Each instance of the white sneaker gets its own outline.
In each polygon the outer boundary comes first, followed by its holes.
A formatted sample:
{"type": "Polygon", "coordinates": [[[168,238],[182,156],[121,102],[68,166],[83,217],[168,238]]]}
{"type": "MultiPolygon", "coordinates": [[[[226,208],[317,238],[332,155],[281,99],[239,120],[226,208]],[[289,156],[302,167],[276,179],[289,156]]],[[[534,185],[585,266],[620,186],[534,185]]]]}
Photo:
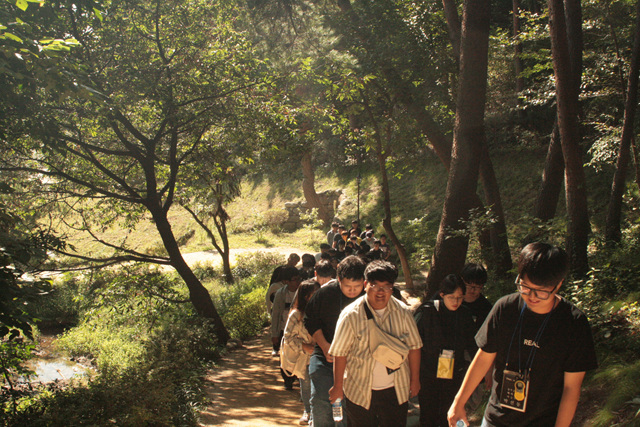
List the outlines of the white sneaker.
{"type": "Polygon", "coordinates": [[[310,417],[308,412],[304,411],[304,412],[300,419],[299,420],[299,425],[309,425],[309,419],[310,417]]]}
{"type": "Polygon", "coordinates": [[[272,350],[271,355],[273,357],[277,356],[279,354],[275,351],[277,350],[272,350]]]}

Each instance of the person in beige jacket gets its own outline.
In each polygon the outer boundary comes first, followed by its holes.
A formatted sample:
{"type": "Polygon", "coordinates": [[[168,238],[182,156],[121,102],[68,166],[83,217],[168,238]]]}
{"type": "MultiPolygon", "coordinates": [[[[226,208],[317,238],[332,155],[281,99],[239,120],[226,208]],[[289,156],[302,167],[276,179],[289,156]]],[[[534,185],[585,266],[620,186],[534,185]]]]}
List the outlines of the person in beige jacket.
{"type": "Polygon", "coordinates": [[[288,317],[284,332],[280,354],[280,360],[281,368],[285,374],[299,379],[301,396],[304,406],[304,412],[299,421],[300,425],[306,425],[309,421],[311,412],[310,407],[310,382],[308,372],[309,360],[314,348],[314,343],[312,337],[305,328],[303,320],[305,308],[307,303],[315,291],[320,288],[320,284],[314,279],[309,279],[301,283],[294,297],[291,310],[288,317]]]}

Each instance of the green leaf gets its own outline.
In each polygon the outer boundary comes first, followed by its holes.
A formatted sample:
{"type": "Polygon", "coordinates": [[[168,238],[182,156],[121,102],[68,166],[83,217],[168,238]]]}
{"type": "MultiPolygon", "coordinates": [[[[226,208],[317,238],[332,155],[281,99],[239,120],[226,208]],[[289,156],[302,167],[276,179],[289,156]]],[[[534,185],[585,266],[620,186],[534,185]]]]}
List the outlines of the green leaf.
{"type": "Polygon", "coordinates": [[[103,20],[102,14],[101,13],[97,8],[93,8],[94,15],[102,22],[103,20]]]}
{"type": "Polygon", "coordinates": [[[23,40],[17,36],[11,33],[5,32],[1,35],[4,37],[15,41],[21,43],[23,43],[23,40]]]}
{"type": "Polygon", "coordinates": [[[15,5],[19,8],[25,12],[28,7],[28,2],[25,0],[17,0],[15,3],[15,5]]]}

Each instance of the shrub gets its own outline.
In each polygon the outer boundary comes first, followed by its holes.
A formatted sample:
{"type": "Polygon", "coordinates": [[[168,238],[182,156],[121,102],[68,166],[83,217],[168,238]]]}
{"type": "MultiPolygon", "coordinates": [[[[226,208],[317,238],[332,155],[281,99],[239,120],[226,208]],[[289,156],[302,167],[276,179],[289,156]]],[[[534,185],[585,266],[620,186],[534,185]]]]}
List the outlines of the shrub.
{"type": "Polygon", "coordinates": [[[97,277],[99,283],[89,297],[79,326],[65,333],[58,341],[59,346],[73,354],[91,357],[98,368],[98,373],[88,380],[72,382],[68,387],[53,385],[25,391],[13,412],[5,404],[4,425],[120,425],[127,426],[150,425],[196,425],[197,405],[202,402],[202,375],[208,361],[218,358],[217,344],[209,322],[194,314],[190,304],[169,303],[161,294],[176,299],[180,295],[174,289],[173,279],[159,274],[144,274],[133,268],[124,268],[117,271],[108,271],[97,277]]]}
{"type": "Polygon", "coordinates": [[[254,225],[260,227],[260,226],[268,228],[271,231],[275,233],[281,230],[283,224],[287,221],[288,217],[288,212],[281,208],[279,209],[273,208],[266,211],[262,214],[262,218],[261,224],[254,225]]]}
{"type": "Polygon", "coordinates": [[[234,277],[240,279],[255,276],[260,280],[268,280],[274,269],[279,265],[284,264],[285,261],[281,255],[276,253],[258,251],[253,253],[243,254],[239,254],[236,258],[236,266],[233,271],[234,277]]]}
{"type": "Polygon", "coordinates": [[[269,319],[264,300],[266,291],[264,287],[259,287],[247,294],[242,295],[237,303],[232,306],[223,317],[223,320],[233,338],[244,339],[256,336],[268,323],[269,319]]]}
{"type": "Polygon", "coordinates": [[[198,262],[192,266],[192,271],[200,281],[203,281],[213,279],[218,279],[222,277],[222,273],[219,267],[214,266],[211,262],[204,263],[198,262]]]}

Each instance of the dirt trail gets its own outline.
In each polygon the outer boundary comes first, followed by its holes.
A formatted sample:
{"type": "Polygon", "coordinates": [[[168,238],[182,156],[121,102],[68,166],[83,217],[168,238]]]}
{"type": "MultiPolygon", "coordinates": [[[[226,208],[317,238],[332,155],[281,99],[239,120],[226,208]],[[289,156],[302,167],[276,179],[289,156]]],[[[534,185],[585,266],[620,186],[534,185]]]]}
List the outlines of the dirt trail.
{"type": "MultiPolygon", "coordinates": [[[[300,398],[299,386],[295,385],[293,391],[286,391],[279,370],[279,358],[271,356],[271,346],[270,335],[266,329],[261,336],[244,342],[242,347],[228,352],[222,359],[219,367],[209,371],[206,380],[206,393],[209,398],[209,405],[201,414],[201,426],[268,426],[297,425],[304,408],[300,398]]],[[[407,426],[418,426],[418,413],[411,410],[407,426]]],[[[417,305],[420,301],[403,292],[410,305],[417,305]]]]}
{"type": "MultiPolygon", "coordinates": [[[[291,247],[274,247],[270,248],[258,247],[256,248],[232,249],[230,251],[230,260],[231,264],[234,264],[238,255],[256,252],[276,253],[281,254],[283,258],[282,261],[285,262],[288,255],[292,253],[296,253],[301,256],[303,253],[310,252],[291,247]]],[[[183,254],[185,261],[191,266],[197,263],[205,263],[209,262],[217,264],[221,263],[221,257],[217,250],[210,250],[206,251],[196,252],[183,254]]]]}
{"type": "Polygon", "coordinates": [[[241,348],[231,351],[222,358],[220,367],[210,371],[206,379],[206,392],[210,399],[209,405],[201,414],[201,426],[267,426],[298,425],[298,420],[303,411],[303,404],[299,400],[300,394],[297,382],[292,391],[286,391],[278,369],[279,359],[271,356],[271,344],[269,334],[263,333],[260,337],[244,342],[241,348]]]}

